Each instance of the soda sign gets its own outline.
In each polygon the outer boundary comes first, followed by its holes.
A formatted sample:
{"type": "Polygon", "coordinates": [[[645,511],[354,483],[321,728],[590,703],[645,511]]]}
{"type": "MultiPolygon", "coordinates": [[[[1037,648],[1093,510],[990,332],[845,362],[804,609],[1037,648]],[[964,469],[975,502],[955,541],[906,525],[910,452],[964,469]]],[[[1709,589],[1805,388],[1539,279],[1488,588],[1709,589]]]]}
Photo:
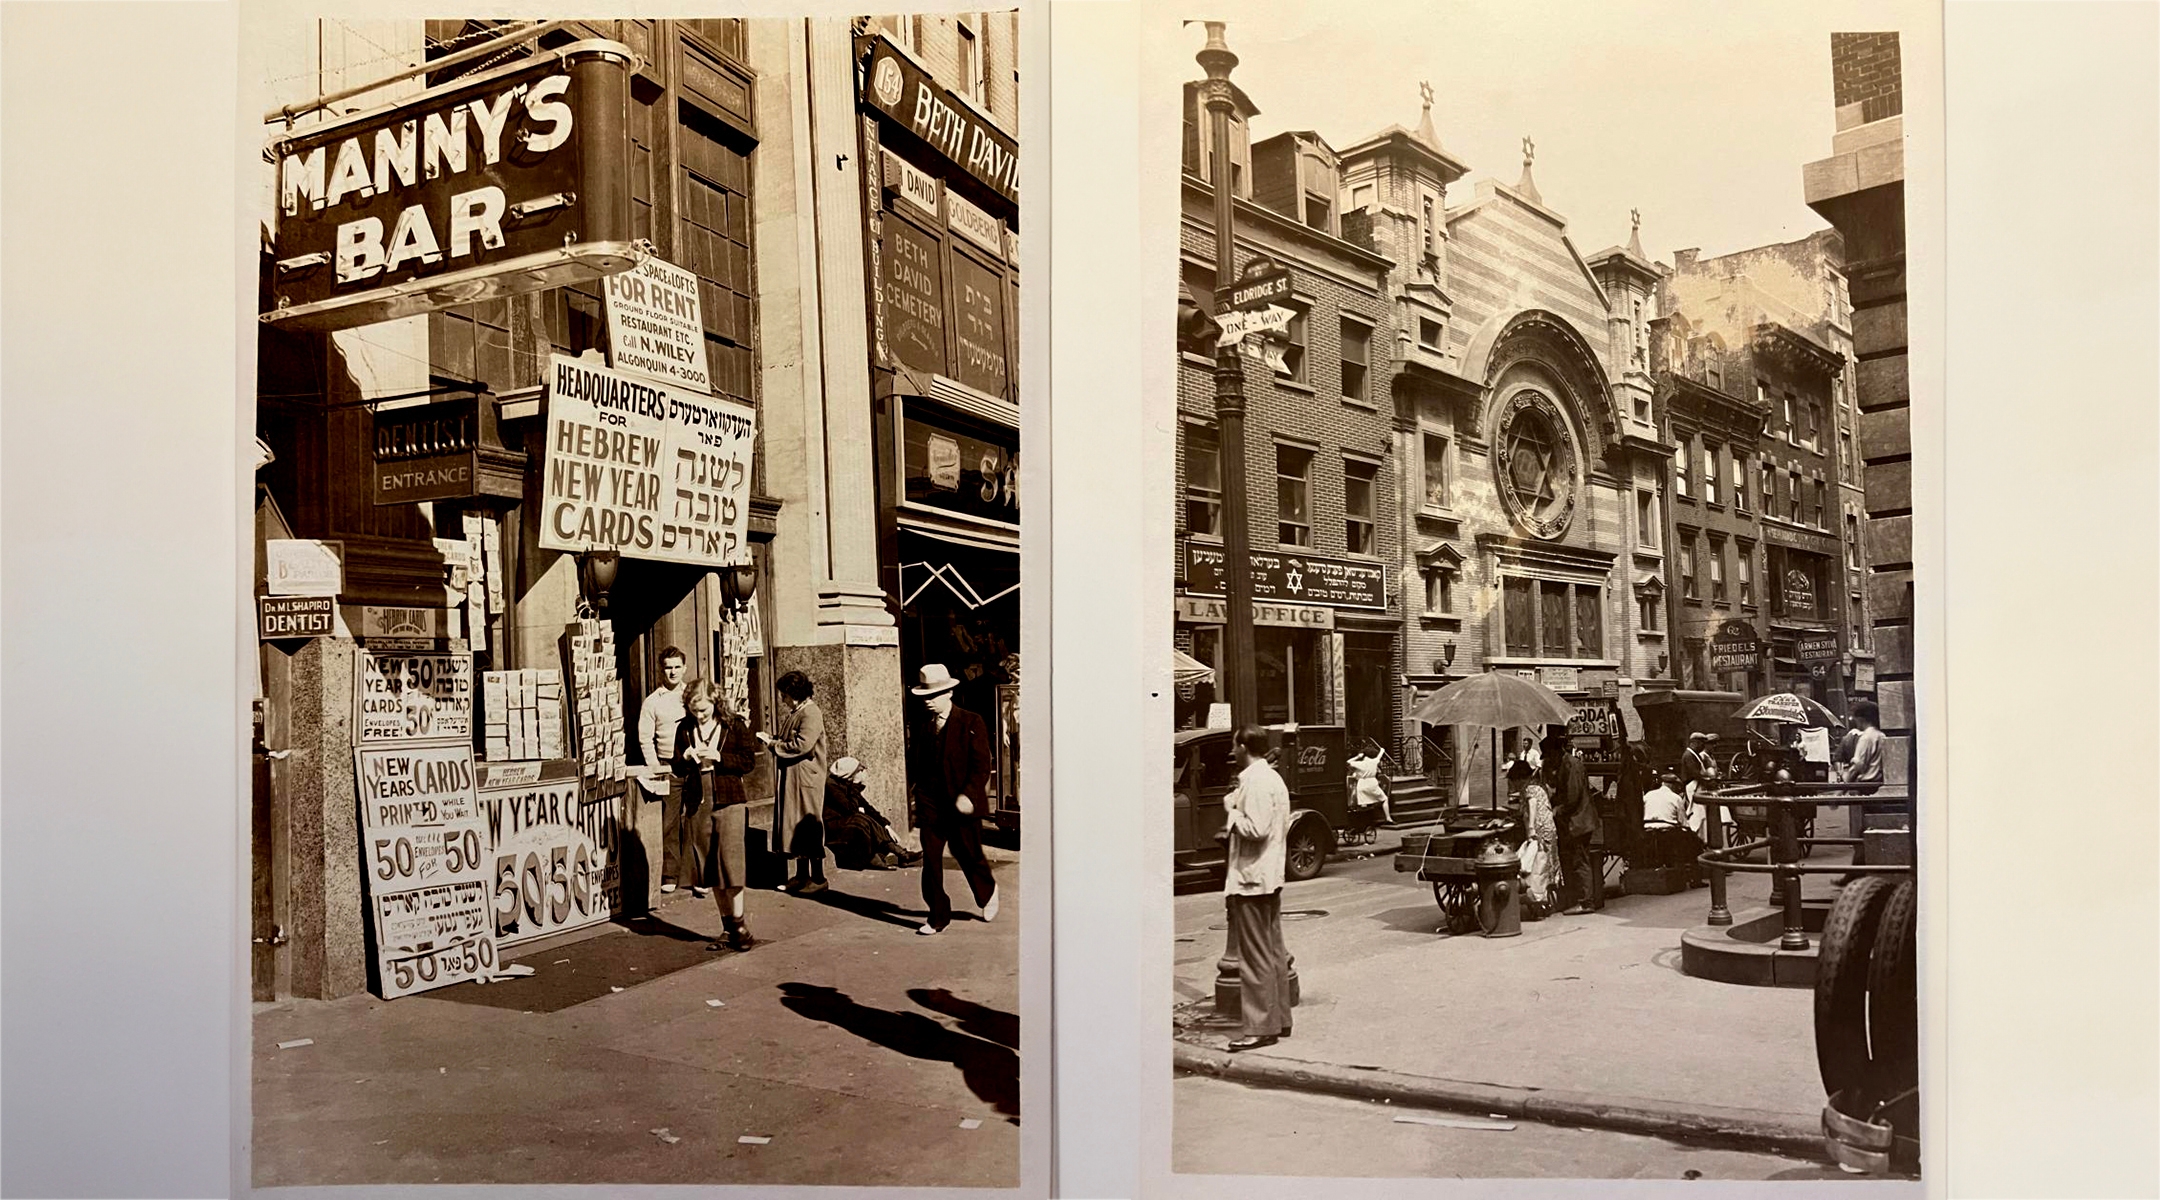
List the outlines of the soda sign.
{"type": "Polygon", "coordinates": [[[268,146],[278,198],[273,273],[274,305],[261,319],[294,328],[335,329],[392,319],[479,300],[595,279],[628,268],[641,257],[631,245],[628,140],[624,127],[633,51],[612,41],[585,41],[430,89],[397,106],[338,118],[291,132],[268,146]]]}

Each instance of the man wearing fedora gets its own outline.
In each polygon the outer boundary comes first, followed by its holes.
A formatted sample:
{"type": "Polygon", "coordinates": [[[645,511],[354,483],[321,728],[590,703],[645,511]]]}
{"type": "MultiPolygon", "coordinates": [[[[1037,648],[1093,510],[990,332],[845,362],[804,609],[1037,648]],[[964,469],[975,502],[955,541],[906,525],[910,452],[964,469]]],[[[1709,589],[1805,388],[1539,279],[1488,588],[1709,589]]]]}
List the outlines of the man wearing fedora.
{"type": "Polygon", "coordinates": [[[981,811],[993,765],[987,729],[980,716],[954,705],[953,689],[959,684],[942,663],[922,666],[913,694],[922,700],[926,718],[909,744],[909,782],[914,795],[923,854],[922,890],[930,917],[916,932],[926,936],[943,932],[953,913],[944,885],[942,860],[949,845],[985,921],[994,920],[999,908],[996,883],[981,847],[981,811]]]}

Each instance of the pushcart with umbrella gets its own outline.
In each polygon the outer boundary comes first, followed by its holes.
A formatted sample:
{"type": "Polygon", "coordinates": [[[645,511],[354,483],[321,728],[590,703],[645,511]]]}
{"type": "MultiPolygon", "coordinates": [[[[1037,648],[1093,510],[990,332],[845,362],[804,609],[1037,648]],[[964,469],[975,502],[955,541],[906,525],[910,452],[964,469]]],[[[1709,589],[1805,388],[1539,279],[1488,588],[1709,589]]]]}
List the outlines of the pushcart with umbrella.
{"type": "MultiPolygon", "coordinates": [[[[1782,768],[1792,781],[1819,783],[1828,781],[1828,762],[1808,759],[1797,745],[1805,729],[1821,729],[1833,742],[1843,731],[1845,724],[1833,711],[1811,698],[1791,692],[1779,692],[1758,697],[1741,706],[1734,714],[1747,731],[1742,745],[1728,763],[1725,779],[1729,786],[1739,786],[1769,782],[1782,768]]],[[[1768,817],[1761,806],[1736,805],[1730,810],[1741,837],[1761,836],[1768,817]]],[[[1797,811],[1801,837],[1813,836],[1813,809],[1797,811]]]]}
{"type": "Polygon", "coordinates": [[[1455,811],[1437,832],[1406,835],[1394,865],[1397,872],[1415,872],[1420,880],[1430,881],[1450,932],[1465,933],[1478,927],[1477,860],[1497,848],[1517,852],[1527,833],[1520,817],[1499,805],[1498,743],[1501,730],[1565,725],[1575,712],[1572,704],[1536,682],[1513,675],[1486,671],[1444,687],[1413,708],[1412,717],[1427,724],[1488,729],[1493,748],[1493,800],[1489,810],[1455,811]]]}

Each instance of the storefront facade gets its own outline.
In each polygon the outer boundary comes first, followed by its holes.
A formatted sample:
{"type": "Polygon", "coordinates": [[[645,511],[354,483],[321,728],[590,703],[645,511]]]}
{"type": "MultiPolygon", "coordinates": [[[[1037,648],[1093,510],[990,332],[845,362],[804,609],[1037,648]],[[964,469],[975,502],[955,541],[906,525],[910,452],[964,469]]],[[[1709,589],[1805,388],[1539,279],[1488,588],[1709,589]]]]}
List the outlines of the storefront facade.
{"type": "MultiPolygon", "coordinates": [[[[875,408],[863,188],[811,189],[810,160],[860,162],[857,24],[820,19],[583,22],[500,56],[378,88],[344,144],[304,114],[274,150],[268,202],[282,206],[279,246],[265,251],[258,381],[258,609],[266,614],[257,726],[255,994],[265,997],[401,992],[385,940],[431,923],[495,950],[648,908],[660,884],[660,804],[640,787],[639,710],[672,647],[758,729],[775,725],[773,680],[790,668],[808,673],[828,714],[828,753],[871,763],[871,799],[907,828],[902,756],[903,655],[891,515],[878,490],[902,455],[874,453],[875,408]],[[458,848],[457,916],[392,922],[442,897],[392,896],[401,843],[458,848]],[[427,811],[464,814],[470,827],[377,831],[409,768],[423,781],[462,783],[427,811]],[[337,247],[299,254],[310,206],[339,221],[337,247]],[[363,313],[335,294],[399,284],[401,270],[415,282],[363,313]],[[393,877],[376,877],[364,850],[382,840],[393,877]],[[548,245],[509,271],[524,236],[548,245]],[[484,851],[478,871],[463,850],[467,831],[484,851]],[[466,190],[437,201],[436,180],[466,190]]],[[[326,20],[293,31],[294,101],[381,78],[383,50],[428,62],[495,37],[493,22],[376,22],[360,34],[326,20]]],[[[1010,63],[1011,15],[971,18],[1010,63]]],[[[748,780],[754,806],[771,799],[770,766],[748,780]]]]}
{"type": "MultiPolygon", "coordinates": [[[[1384,289],[1387,260],[1348,239],[1338,213],[1342,162],[1330,147],[1310,133],[1290,133],[1251,144],[1245,121],[1255,110],[1243,94],[1230,136],[1239,271],[1264,258],[1289,272],[1289,328],[1266,346],[1276,356],[1244,358],[1246,500],[1253,584],[1258,721],[1343,725],[1353,750],[1369,739],[1400,761],[1401,596],[1393,567],[1402,551],[1399,498],[1403,483],[1386,380],[1386,353],[1394,335],[1384,289]]],[[[1178,728],[1205,726],[1218,702],[1224,702],[1223,470],[1214,396],[1214,346],[1184,346],[1178,372],[1178,515],[1174,638],[1176,646],[1215,671],[1217,682],[1180,686],[1174,707],[1178,728]]],[[[1218,315],[1216,244],[1206,114],[1188,85],[1180,269],[1184,293],[1198,312],[1218,315]]]]}

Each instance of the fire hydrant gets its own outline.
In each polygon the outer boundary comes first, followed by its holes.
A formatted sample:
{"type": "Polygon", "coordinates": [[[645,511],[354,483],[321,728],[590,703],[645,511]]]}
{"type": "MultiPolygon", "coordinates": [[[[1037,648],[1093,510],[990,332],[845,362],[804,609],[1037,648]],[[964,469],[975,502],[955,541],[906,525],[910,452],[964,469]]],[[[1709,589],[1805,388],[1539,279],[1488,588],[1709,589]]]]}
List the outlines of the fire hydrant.
{"type": "Polygon", "coordinates": [[[1521,934],[1520,887],[1521,860],[1518,853],[1498,839],[1485,842],[1475,863],[1478,892],[1478,917],[1484,936],[1490,938],[1516,936],[1521,934]]]}

